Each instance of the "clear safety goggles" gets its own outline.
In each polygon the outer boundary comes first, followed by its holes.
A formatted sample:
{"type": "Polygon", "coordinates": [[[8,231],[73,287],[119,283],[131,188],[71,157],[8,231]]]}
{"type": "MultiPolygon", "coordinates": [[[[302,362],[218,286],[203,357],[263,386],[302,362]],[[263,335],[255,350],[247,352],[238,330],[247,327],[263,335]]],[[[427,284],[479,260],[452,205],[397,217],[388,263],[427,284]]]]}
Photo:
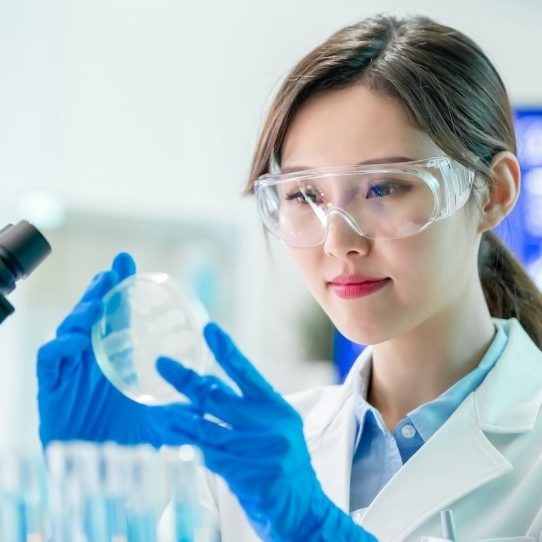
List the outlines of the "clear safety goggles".
{"type": "Polygon", "coordinates": [[[286,174],[272,173],[261,176],[254,184],[255,195],[259,212],[266,228],[283,242],[293,247],[313,247],[322,244],[326,238],[331,219],[335,215],[344,220],[358,235],[373,239],[395,239],[415,235],[436,221],[450,216],[460,209],[468,199],[474,182],[475,172],[447,157],[434,157],[428,159],[398,163],[355,166],[345,166],[303,170],[286,174]]]}

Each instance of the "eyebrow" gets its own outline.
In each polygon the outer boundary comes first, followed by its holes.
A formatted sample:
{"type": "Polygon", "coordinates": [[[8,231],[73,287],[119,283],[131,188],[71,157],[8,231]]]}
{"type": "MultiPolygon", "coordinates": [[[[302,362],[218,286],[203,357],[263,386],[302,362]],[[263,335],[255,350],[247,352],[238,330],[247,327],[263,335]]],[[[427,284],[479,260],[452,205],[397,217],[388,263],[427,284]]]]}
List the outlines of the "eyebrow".
{"type": "MultiPolygon", "coordinates": [[[[384,157],[358,162],[351,165],[354,166],[395,163],[406,162],[418,160],[410,157],[398,156],[392,156],[390,157],[384,157]]],[[[304,166],[294,166],[286,168],[281,168],[279,172],[284,174],[312,169],[315,169],[310,167],[304,166]]]]}

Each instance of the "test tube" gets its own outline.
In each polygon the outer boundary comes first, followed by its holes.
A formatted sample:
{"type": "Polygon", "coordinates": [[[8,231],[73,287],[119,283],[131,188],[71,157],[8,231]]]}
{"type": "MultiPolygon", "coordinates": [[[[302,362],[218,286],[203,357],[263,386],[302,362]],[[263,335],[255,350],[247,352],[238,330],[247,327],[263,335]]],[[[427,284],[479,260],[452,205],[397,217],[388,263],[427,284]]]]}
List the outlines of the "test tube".
{"type": "Polygon", "coordinates": [[[177,542],[215,542],[218,538],[217,518],[203,506],[203,487],[205,472],[201,452],[193,446],[185,445],[178,448],[165,448],[165,455],[167,479],[172,500],[172,517],[169,525],[171,538],[177,542]]]}
{"type": "Polygon", "coordinates": [[[60,442],[51,442],[46,449],[46,454],[49,476],[49,504],[51,533],[53,542],[87,542],[84,530],[84,520],[82,496],[80,485],[74,465],[70,443],[60,442]]]}
{"type": "Polygon", "coordinates": [[[109,542],[111,538],[105,495],[103,490],[100,446],[90,442],[75,442],[70,445],[73,471],[76,478],[80,495],[81,511],[83,518],[83,528],[87,542],[109,542]]]}
{"type": "Polygon", "coordinates": [[[45,539],[46,525],[46,499],[45,476],[45,466],[41,455],[37,456],[25,453],[19,453],[19,462],[21,485],[25,511],[26,537],[26,542],[37,542],[45,539]]]}
{"type": "Polygon", "coordinates": [[[173,518],[174,540],[181,542],[193,542],[195,538],[195,532],[200,522],[197,506],[199,500],[197,480],[196,476],[197,454],[194,447],[186,445],[179,448],[171,448],[166,451],[167,478],[170,483],[173,500],[173,518]]]}
{"type": "Polygon", "coordinates": [[[24,501],[21,480],[21,467],[19,458],[15,452],[9,451],[2,454],[0,465],[0,529],[3,536],[7,540],[15,542],[26,542],[26,519],[24,501]]]}
{"type": "Polygon", "coordinates": [[[128,483],[130,472],[130,467],[127,459],[128,453],[124,447],[112,442],[108,442],[103,445],[102,450],[102,472],[108,520],[111,537],[111,542],[127,542],[127,517],[126,502],[128,497],[129,489],[128,483]]]}
{"type": "Polygon", "coordinates": [[[127,513],[128,519],[127,538],[128,542],[156,542],[159,511],[159,466],[157,452],[149,445],[139,445],[129,449],[128,460],[130,471],[130,489],[127,504],[127,513]]]}

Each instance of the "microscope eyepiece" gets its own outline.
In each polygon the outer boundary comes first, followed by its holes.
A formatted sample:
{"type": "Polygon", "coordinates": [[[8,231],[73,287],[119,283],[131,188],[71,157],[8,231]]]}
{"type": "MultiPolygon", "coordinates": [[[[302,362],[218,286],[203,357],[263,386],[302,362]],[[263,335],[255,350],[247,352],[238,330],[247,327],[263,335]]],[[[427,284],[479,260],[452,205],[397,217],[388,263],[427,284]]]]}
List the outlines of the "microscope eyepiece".
{"type": "Polygon", "coordinates": [[[16,281],[29,276],[34,270],[51,252],[51,247],[39,230],[24,220],[16,224],[9,224],[0,230],[0,322],[13,312],[13,308],[3,296],[8,294],[15,289],[16,281]]]}

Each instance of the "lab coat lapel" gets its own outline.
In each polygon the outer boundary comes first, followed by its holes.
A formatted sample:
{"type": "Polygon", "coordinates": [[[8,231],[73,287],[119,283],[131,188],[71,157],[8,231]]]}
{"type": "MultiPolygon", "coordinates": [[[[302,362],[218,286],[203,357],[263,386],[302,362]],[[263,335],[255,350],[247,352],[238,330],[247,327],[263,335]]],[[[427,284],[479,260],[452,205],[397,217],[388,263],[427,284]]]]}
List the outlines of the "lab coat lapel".
{"type": "Polygon", "coordinates": [[[482,485],[510,471],[513,467],[487,439],[477,423],[473,396],[469,396],[450,419],[441,428],[405,465],[380,492],[367,510],[362,524],[382,542],[389,542],[402,540],[431,517],[448,507],[451,503],[482,485]],[[437,463],[434,458],[441,458],[437,463]]]}
{"type": "Polygon", "coordinates": [[[343,385],[339,387],[333,386],[324,391],[320,401],[305,419],[305,432],[308,448],[311,454],[312,463],[324,491],[336,505],[345,511],[349,512],[350,488],[350,480],[357,423],[354,413],[354,405],[353,388],[356,381],[356,374],[362,371],[371,358],[370,348],[366,348],[358,358],[343,385]]]}
{"type": "Polygon", "coordinates": [[[307,443],[312,459],[312,463],[324,491],[337,506],[348,512],[349,506],[350,477],[351,473],[352,459],[356,425],[355,418],[353,414],[353,400],[351,395],[346,398],[338,415],[325,431],[319,432],[309,439],[307,443]]]}

